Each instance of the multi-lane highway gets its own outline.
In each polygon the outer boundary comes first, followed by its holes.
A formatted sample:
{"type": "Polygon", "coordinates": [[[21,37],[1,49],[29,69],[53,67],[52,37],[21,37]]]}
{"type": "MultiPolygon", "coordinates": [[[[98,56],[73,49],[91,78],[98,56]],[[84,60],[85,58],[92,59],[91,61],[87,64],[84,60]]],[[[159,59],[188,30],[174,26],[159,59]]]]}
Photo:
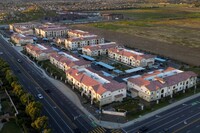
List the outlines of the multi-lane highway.
{"type": "Polygon", "coordinates": [[[34,66],[32,62],[24,56],[20,54],[7,42],[0,36],[0,49],[4,54],[0,56],[5,59],[10,64],[11,68],[15,73],[19,79],[20,83],[24,86],[25,89],[32,94],[37,98],[37,94],[41,93],[42,94],[44,98],[42,99],[36,99],[38,100],[43,104],[44,112],[49,118],[49,122],[54,132],[63,133],[67,133],[74,132],[75,128],[77,132],[77,128],[82,132],[87,132],[93,129],[95,125],[94,125],[92,121],[86,117],[79,117],[74,120],[75,117],[84,114],[65,96],[46,78],[45,77],[41,71],[34,66]],[[47,93],[43,90],[48,89],[52,93],[47,93]],[[20,59],[22,61],[21,63],[17,62],[17,59],[20,59]],[[20,74],[19,72],[18,70],[20,70],[20,74]]]}
{"type": "Polygon", "coordinates": [[[138,131],[141,127],[145,126],[149,129],[145,132],[152,133],[159,133],[163,132],[170,133],[199,133],[200,131],[200,97],[198,97],[175,107],[171,109],[165,111],[152,117],[140,122],[137,122],[129,127],[123,128],[123,131],[127,133],[133,133],[138,131]]]}

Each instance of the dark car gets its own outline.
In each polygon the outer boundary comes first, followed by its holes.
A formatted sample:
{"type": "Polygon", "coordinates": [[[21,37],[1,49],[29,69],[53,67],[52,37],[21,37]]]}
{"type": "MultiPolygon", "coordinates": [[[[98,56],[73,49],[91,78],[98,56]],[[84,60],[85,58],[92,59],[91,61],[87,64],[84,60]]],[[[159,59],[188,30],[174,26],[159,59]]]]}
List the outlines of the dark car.
{"type": "Polygon", "coordinates": [[[52,92],[48,89],[45,89],[43,90],[47,93],[51,93],[52,92]]]}
{"type": "Polygon", "coordinates": [[[168,128],[164,128],[163,131],[165,133],[166,133],[170,130],[168,128]]]}
{"type": "Polygon", "coordinates": [[[138,133],[143,133],[147,131],[148,129],[149,128],[145,126],[141,126],[143,127],[139,128],[138,133]]]}

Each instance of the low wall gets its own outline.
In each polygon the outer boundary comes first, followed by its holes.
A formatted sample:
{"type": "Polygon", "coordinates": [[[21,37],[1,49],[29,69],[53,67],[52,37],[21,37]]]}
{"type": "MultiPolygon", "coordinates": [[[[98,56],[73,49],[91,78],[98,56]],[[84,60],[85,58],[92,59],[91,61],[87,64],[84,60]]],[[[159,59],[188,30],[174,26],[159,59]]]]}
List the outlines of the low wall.
{"type": "Polygon", "coordinates": [[[102,110],[102,113],[105,114],[111,115],[124,116],[125,117],[126,116],[126,112],[120,112],[112,111],[108,111],[102,110]]]}

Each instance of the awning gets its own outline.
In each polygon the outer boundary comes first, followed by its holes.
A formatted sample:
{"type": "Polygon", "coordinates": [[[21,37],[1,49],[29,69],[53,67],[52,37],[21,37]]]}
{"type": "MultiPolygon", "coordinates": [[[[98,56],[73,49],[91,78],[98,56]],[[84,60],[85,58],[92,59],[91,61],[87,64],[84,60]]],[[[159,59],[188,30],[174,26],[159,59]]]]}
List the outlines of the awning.
{"type": "Polygon", "coordinates": [[[146,69],[142,67],[138,67],[136,68],[125,70],[126,73],[131,73],[139,71],[146,69]]]}
{"type": "Polygon", "coordinates": [[[95,59],[89,56],[85,55],[79,55],[82,57],[90,61],[95,61],[95,59]]]}
{"type": "Polygon", "coordinates": [[[114,70],[112,69],[116,68],[103,62],[96,62],[96,64],[106,68],[110,70],[114,70]]]}

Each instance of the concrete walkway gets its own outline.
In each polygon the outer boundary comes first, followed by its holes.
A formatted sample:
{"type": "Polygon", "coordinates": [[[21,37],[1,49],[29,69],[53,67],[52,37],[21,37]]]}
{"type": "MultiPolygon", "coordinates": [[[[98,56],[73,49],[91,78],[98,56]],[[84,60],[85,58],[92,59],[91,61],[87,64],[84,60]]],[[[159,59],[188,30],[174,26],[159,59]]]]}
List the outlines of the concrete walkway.
{"type": "MultiPolygon", "coordinates": [[[[194,95],[176,102],[171,104],[167,106],[152,112],[142,116],[142,117],[135,119],[126,123],[121,124],[113,122],[104,121],[100,121],[95,118],[97,117],[95,117],[83,107],[80,101],[80,100],[76,94],[68,87],[63,83],[48,76],[44,70],[36,65],[35,62],[32,61],[36,68],[37,67],[41,72],[42,70],[43,75],[52,83],[68,98],[81,110],[93,121],[98,125],[107,128],[112,129],[123,128],[131,125],[135,123],[146,119],[156,115],[157,114],[167,110],[188,101],[200,96],[200,93],[198,93],[194,95]]],[[[17,50],[19,53],[23,55],[19,50],[17,50]]],[[[29,58],[28,59],[31,61],[29,58]]]]}

